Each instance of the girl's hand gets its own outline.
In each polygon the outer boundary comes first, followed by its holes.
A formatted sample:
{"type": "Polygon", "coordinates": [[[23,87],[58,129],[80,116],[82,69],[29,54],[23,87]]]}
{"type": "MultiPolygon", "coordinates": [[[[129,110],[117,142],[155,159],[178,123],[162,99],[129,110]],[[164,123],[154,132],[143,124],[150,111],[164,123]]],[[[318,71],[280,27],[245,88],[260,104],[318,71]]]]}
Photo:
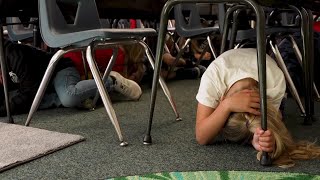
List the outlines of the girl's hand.
{"type": "Polygon", "coordinates": [[[252,140],[252,144],[254,148],[258,151],[264,151],[270,153],[274,151],[275,143],[275,139],[272,132],[269,130],[265,131],[260,128],[257,128],[255,132],[252,140]]]}
{"type": "Polygon", "coordinates": [[[260,98],[259,94],[256,90],[252,90],[246,89],[235,93],[230,96],[223,99],[224,103],[227,103],[227,107],[228,107],[230,112],[246,112],[259,116],[260,114],[260,98]]]}

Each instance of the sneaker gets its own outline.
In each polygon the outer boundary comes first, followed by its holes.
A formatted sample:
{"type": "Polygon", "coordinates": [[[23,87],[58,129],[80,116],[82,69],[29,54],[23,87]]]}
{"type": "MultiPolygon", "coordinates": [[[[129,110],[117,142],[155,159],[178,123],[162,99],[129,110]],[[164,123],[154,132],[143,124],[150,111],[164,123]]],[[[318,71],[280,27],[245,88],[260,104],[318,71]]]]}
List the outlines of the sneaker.
{"type": "Polygon", "coordinates": [[[131,100],[138,100],[140,97],[142,93],[142,91],[140,87],[135,81],[124,78],[120,73],[113,71],[111,71],[110,74],[111,77],[114,78],[114,90],[125,96],[131,100]]]}

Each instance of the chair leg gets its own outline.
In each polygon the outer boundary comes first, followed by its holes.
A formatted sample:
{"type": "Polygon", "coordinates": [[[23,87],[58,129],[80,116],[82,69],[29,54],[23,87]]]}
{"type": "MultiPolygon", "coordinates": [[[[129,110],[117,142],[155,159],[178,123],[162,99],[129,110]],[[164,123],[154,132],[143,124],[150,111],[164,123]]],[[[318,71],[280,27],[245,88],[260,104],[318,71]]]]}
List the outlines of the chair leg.
{"type": "Polygon", "coordinates": [[[85,52],[83,51],[81,51],[82,62],[83,64],[85,77],[86,81],[89,77],[88,76],[88,72],[86,64],[87,59],[86,61],[86,59],[85,52]]]}
{"type": "Polygon", "coordinates": [[[238,23],[238,16],[241,10],[242,9],[239,9],[234,12],[233,13],[233,20],[231,28],[231,31],[229,45],[229,49],[233,49],[234,48],[237,35],[238,23]]]}
{"type": "MultiPolygon", "coordinates": [[[[103,78],[103,82],[105,82],[109,75],[112,70],[112,68],[114,65],[116,61],[115,61],[118,54],[118,48],[113,48],[113,53],[111,57],[107,67],[105,71],[102,80],[103,78]]],[[[96,104],[98,99],[100,96],[99,92],[97,92],[93,100],[93,106],[95,107],[96,104]]]]}
{"type": "Polygon", "coordinates": [[[166,80],[167,80],[169,76],[174,70],[177,64],[182,56],[186,50],[187,47],[191,41],[191,38],[188,38],[183,45],[176,56],[174,61],[172,65],[169,65],[168,71],[166,76],[165,79],[166,80]]]}
{"type": "Polygon", "coordinates": [[[116,114],[112,105],[111,101],[105,88],[100,74],[94,61],[92,56],[93,52],[92,45],[89,45],[87,48],[86,52],[86,56],[90,69],[92,73],[98,89],[105,108],[107,112],[110,119],[114,126],[120,141],[120,146],[126,146],[128,143],[124,141],[120,127],[120,126],[117,119],[116,114]]]}
{"type": "Polygon", "coordinates": [[[150,110],[148,124],[145,136],[144,135],[143,143],[147,145],[151,144],[152,143],[151,132],[153,117],[156,99],[158,84],[159,79],[163,53],[165,41],[165,33],[167,28],[169,13],[173,7],[172,3],[170,6],[171,1],[167,1],[168,6],[164,6],[160,17],[160,26],[158,32],[158,37],[156,49],[156,55],[154,67],[154,71],[152,85],[151,95],[150,110]]]}
{"type": "Polygon", "coordinates": [[[211,52],[215,60],[217,57],[217,55],[213,45],[212,44],[212,40],[209,35],[208,37],[207,35],[208,46],[209,45],[211,52]]]}
{"type": "Polygon", "coordinates": [[[50,81],[51,77],[58,62],[61,56],[65,54],[67,52],[64,50],[58,50],[51,59],[46,70],[43,78],[41,82],[37,92],[34,99],[28,115],[27,119],[25,123],[25,126],[29,126],[30,123],[33,115],[35,113],[39,106],[47,87],[50,81]]]}
{"type": "MultiPolygon", "coordinates": [[[[293,37],[294,36],[289,35],[291,42],[292,42],[294,51],[299,62],[302,67],[303,62],[302,64],[302,56],[298,46],[296,42],[293,37]]],[[[315,100],[320,101],[320,96],[317,88],[314,82],[313,83],[313,89],[317,99],[315,100]]]]}
{"type": "MultiPolygon", "coordinates": [[[[169,102],[176,117],[176,121],[181,121],[182,119],[179,114],[176,108],[176,105],[168,87],[167,86],[163,78],[160,75],[159,82],[159,83],[166,97],[169,102]]],[[[140,42],[140,43],[144,48],[150,64],[154,70],[154,58],[152,54],[151,52],[150,54],[150,49],[148,47],[145,43],[146,42],[140,42]]]]}
{"type": "Polygon", "coordinates": [[[304,72],[305,94],[304,92],[305,99],[305,103],[306,115],[303,123],[306,125],[311,125],[313,121],[313,111],[314,105],[311,97],[312,93],[312,82],[313,82],[311,74],[311,67],[313,59],[313,33],[311,28],[309,24],[313,24],[312,21],[311,17],[309,15],[307,10],[303,8],[302,8],[300,12],[301,12],[301,32],[303,39],[303,43],[304,51],[302,60],[304,72]]]}
{"type": "Polygon", "coordinates": [[[284,74],[285,76],[286,81],[288,85],[290,91],[298,105],[301,111],[302,115],[305,115],[305,110],[302,104],[300,97],[296,88],[289,73],[281,55],[277,46],[278,45],[273,45],[271,40],[270,39],[269,43],[273,52],[275,55],[277,63],[280,68],[284,74]]]}
{"type": "Polygon", "coordinates": [[[309,28],[308,29],[310,47],[309,51],[310,57],[308,65],[309,67],[309,71],[307,71],[309,76],[308,88],[310,93],[309,102],[310,100],[310,114],[312,121],[316,121],[317,120],[313,118],[314,112],[314,101],[312,97],[312,90],[314,79],[314,41],[314,35],[313,24],[314,26],[313,19],[313,14],[311,10],[310,9],[306,9],[306,13],[308,16],[308,22],[307,24],[309,28]]]}
{"type": "Polygon", "coordinates": [[[0,58],[1,68],[3,84],[4,92],[5,101],[7,114],[8,119],[7,122],[10,123],[14,123],[14,121],[11,115],[10,107],[9,102],[8,84],[8,80],[7,79],[8,75],[6,62],[4,54],[3,37],[3,27],[1,23],[0,24],[0,58]]]}

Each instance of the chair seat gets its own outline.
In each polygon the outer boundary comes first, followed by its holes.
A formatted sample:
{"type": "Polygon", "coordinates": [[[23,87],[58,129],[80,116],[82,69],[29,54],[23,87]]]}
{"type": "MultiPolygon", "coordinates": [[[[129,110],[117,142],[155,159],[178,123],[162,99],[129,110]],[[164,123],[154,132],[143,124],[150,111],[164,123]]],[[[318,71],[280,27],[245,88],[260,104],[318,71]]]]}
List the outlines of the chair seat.
{"type": "Polygon", "coordinates": [[[176,30],[180,36],[185,37],[192,37],[190,38],[197,36],[206,34],[210,33],[215,32],[220,32],[219,28],[211,27],[205,27],[195,28],[189,29],[180,27],[176,27],[176,30]],[[215,30],[216,28],[216,31],[215,30]]]}
{"type": "Polygon", "coordinates": [[[149,28],[124,29],[114,29],[107,28],[103,29],[97,29],[89,30],[74,32],[70,32],[62,33],[58,36],[55,35],[47,32],[42,32],[42,34],[43,38],[47,45],[54,48],[61,47],[65,47],[71,45],[71,44],[76,47],[88,46],[92,41],[92,39],[105,38],[107,37],[111,39],[126,39],[135,37],[136,38],[142,38],[148,36],[156,36],[157,34],[156,30],[149,28]]]}
{"type": "MultiPolygon", "coordinates": [[[[270,35],[276,33],[292,33],[296,32],[300,30],[300,28],[284,27],[266,27],[265,30],[266,35],[270,35]]],[[[238,42],[243,40],[246,39],[250,39],[255,38],[257,37],[256,33],[256,29],[249,29],[247,30],[238,30],[237,33],[237,38],[236,38],[238,42]]]]}

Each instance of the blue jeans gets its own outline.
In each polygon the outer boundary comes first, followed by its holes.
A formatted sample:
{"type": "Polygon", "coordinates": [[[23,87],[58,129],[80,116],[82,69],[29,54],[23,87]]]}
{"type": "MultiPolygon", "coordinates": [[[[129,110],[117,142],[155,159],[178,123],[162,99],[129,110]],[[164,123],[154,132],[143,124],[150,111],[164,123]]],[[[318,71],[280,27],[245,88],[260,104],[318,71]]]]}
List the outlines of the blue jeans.
{"type": "MultiPolygon", "coordinates": [[[[93,79],[87,80],[81,80],[79,73],[75,67],[69,67],[58,71],[52,82],[55,90],[55,92],[51,93],[47,93],[45,94],[39,107],[39,109],[43,109],[53,107],[57,107],[61,106],[68,107],[79,107],[83,101],[89,98],[93,98],[95,96],[98,89],[94,80],[93,79]]],[[[106,91],[110,92],[113,85],[113,79],[109,76],[105,82],[106,91]]]]}

